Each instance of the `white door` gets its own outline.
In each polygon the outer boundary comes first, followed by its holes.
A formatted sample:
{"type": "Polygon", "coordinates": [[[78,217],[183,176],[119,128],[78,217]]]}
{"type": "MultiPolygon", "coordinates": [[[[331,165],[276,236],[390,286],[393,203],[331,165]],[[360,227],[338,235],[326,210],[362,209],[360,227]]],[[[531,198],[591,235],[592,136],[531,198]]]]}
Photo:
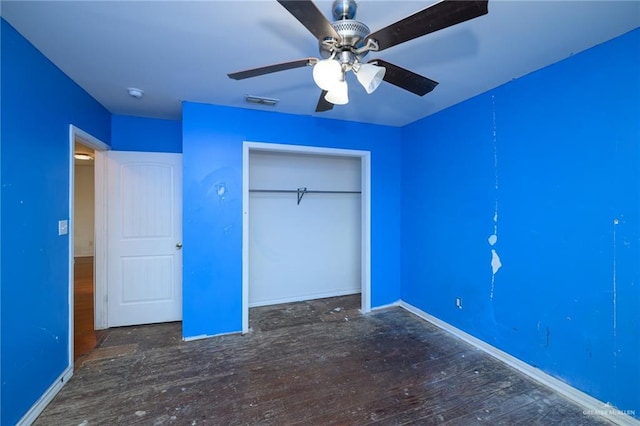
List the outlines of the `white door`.
{"type": "Polygon", "coordinates": [[[109,151],[107,161],[108,245],[108,273],[107,285],[108,327],[175,321],[182,320],[182,154],[109,151]]]}

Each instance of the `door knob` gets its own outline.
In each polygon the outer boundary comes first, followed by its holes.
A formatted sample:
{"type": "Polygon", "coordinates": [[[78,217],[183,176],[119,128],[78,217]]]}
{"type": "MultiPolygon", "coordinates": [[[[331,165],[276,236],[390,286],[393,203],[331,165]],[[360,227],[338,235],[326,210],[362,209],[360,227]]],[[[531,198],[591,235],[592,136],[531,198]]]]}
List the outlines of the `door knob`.
{"type": "Polygon", "coordinates": [[[176,249],[180,250],[183,246],[183,244],[181,243],[176,243],[176,249]]]}

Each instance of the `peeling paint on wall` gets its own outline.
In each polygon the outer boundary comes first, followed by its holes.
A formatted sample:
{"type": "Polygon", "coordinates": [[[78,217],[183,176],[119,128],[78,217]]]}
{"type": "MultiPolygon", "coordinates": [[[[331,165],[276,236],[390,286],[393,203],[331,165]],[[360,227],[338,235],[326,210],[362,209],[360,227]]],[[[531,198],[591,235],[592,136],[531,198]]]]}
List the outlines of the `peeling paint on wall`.
{"type": "Polygon", "coordinates": [[[488,239],[488,243],[492,246],[493,246],[497,243],[498,239],[498,204],[496,199],[495,205],[494,216],[493,215],[494,229],[493,233],[488,239]]]}
{"type": "MultiPolygon", "coordinates": [[[[497,244],[498,240],[498,192],[499,188],[498,177],[498,165],[497,142],[496,112],[495,103],[495,96],[492,96],[492,128],[493,150],[494,184],[495,204],[494,208],[493,223],[494,227],[493,234],[489,236],[488,241],[489,245],[493,247],[497,244]]],[[[495,248],[491,248],[491,253],[492,254],[491,261],[492,275],[491,282],[490,299],[493,299],[495,286],[495,276],[497,272],[502,266],[500,258],[495,248]]]]}
{"type": "Polygon", "coordinates": [[[218,183],[216,186],[216,192],[221,201],[223,201],[227,191],[226,184],[227,183],[221,182],[223,183],[218,183]]]}
{"type": "Polygon", "coordinates": [[[502,266],[500,259],[497,253],[494,249],[491,250],[492,256],[491,262],[492,272],[494,276],[502,266]]]}

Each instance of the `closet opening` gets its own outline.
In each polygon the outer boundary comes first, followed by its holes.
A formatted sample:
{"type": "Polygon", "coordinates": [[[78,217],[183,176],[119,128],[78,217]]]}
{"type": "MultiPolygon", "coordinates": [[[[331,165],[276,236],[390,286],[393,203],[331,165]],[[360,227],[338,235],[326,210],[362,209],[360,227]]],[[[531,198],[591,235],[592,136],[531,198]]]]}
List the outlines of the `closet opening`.
{"type": "Polygon", "coordinates": [[[243,156],[243,332],[249,332],[249,308],[349,295],[359,295],[361,312],[370,312],[370,153],[365,151],[245,142],[243,156]]]}

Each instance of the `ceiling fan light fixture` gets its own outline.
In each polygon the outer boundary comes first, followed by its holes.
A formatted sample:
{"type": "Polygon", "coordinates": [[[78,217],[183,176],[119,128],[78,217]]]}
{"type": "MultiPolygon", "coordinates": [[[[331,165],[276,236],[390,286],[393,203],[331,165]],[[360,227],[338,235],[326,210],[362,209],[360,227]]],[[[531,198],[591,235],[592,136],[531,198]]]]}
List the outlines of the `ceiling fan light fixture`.
{"type": "Polygon", "coordinates": [[[354,72],[359,82],[368,94],[374,92],[382,81],[421,96],[433,90],[438,83],[411,71],[380,59],[369,60],[366,64],[361,62],[367,53],[373,51],[378,52],[481,16],[488,13],[488,0],[465,1],[443,0],[373,32],[363,23],[355,20],[357,5],[356,0],[334,0],[332,8],[335,21],[331,23],[315,4],[315,0],[286,1],[278,0],[280,4],[319,41],[319,52],[322,59],[310,57],[227,74],[231,79],[238,80],[313,65],[313,79],[322,91],[316,107],[316,112],[330,111],[334,104],[348,104],[348,92],[344,74],[350,71],[354,72]]]}
{"type": "Polygon", "coordinates": [[[337,60],[331,59],[324,59],[318,61],[313,68],[313,78],[315,82],[320,89],[330,91],[343,80],[343,72],[341,64],[337,60]]]}
{"type": "Polygon", "coordinates": [[[359,64],[353,68],[354,71],[358,80],[368,94],[373,93],[378,87],[383,80],[386,70],[384,67],[366,63],[364,64],[359,64]]]}
{"type": "Polygon", "coordinates": [[[349,102],[348,95],[348,86],[345,80],[342,79],[329,90],[325,96],[325,100],[335,105],[344,105],[349,102]]]}

